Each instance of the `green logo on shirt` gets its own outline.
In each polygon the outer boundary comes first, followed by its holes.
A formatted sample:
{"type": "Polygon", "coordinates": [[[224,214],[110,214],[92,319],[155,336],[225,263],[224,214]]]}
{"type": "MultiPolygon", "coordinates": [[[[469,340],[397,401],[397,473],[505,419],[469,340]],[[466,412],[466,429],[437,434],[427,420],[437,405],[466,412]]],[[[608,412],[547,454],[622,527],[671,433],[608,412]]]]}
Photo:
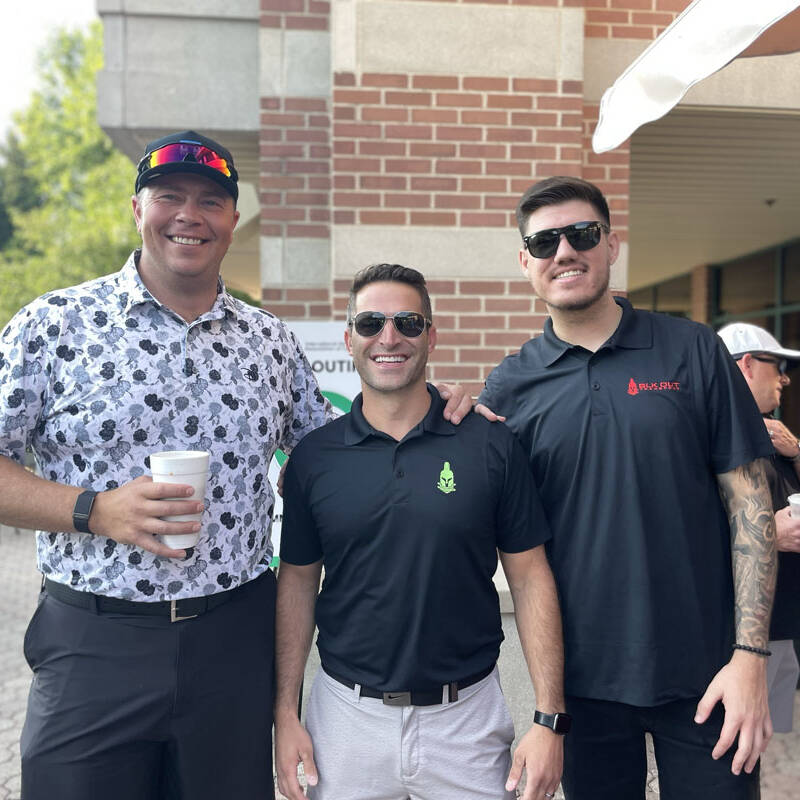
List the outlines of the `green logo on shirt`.
{"type": "Polygon", "coordinates": [[[456,486],[454,479],[454,475],[450,467],[450,462],[444,462],[444,465],[440,473],[439,480],[436,487],[442,492],[446,494],[455,492],[456,486]]]}

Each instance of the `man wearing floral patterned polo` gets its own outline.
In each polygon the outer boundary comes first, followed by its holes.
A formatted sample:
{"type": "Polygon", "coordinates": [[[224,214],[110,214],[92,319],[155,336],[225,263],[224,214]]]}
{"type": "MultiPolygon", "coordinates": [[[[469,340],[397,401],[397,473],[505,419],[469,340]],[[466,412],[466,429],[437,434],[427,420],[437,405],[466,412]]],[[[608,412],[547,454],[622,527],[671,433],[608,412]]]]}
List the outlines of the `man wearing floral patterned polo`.
{"type": "Polygon", "coordinates": [[[41,600],[25,636],[25,655],[34,672],[22,741],[22,792],[26,800],[85,800],[92,797],[132,800],[177,796],[194,799],[273,798],[271,759],[274,597],[270,532],[273,497],[266,470],[277,447],[290,451],[306,433],[329,419],[331,411],[293,334],[272,314],[239,302],[227,293],[218,274],[237,222],[238,177],[230,152],[211,139],[189,130],[150,142],[139,165],[132,211],[143,242],[119,272],[41,297],[19,312],[0,337],[0,521],[37,530],[38,565],[45,578],[41,600]],[[163,450],[205,450],[211,453],[206,497],[192,496],[190,488],[151,482],[148,455],[163,450]],[[170,549],[156,536],[199,531],[199,543],[186,551],[170,549]],[[203,511],[202,523],[163,521],[165,516],[203,511]],[[27,447],[36,455],[38,477],[22,468],[27,447]]]}

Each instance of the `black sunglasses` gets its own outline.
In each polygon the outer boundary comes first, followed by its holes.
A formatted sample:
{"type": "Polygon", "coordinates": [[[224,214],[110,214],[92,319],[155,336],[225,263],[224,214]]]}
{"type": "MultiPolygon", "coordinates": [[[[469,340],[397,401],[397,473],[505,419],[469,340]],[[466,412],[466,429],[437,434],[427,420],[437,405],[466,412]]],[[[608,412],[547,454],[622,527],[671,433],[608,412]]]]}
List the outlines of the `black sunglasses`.
{"type": "Polygon", "coordinates": [[[776,366],[780,375],[785,375],[787,368],[787,360],[782,358],[778,359],[760,356],[751,353],[752,358],[763,363],[769,363],[776,366]]]}
{"type": "Polygon", "coordinates": [[[351,324],[359,335],[366,337],[372,337],[378,335],[383,329],[388,319],[392,320],[397,331],[406,338],[415,338],[421,335],[432,322],[419,313],[410,311],[400,311],[391,316],[377,311],[365,311],[356,315],[351,324]]]}
{"type": "Polygon", "coordinates": [[[526,248],[533,257],[542,259],[551,257],[557,252],[562,234],[566,236],[567,240],[572,248],[577,251],[586,251],[595,247],[600,241],[603,232],[610,233],[610,227],[604,223],[595,221],[584,221],[558,228],[539,231],[522,238],[526,248]]]}

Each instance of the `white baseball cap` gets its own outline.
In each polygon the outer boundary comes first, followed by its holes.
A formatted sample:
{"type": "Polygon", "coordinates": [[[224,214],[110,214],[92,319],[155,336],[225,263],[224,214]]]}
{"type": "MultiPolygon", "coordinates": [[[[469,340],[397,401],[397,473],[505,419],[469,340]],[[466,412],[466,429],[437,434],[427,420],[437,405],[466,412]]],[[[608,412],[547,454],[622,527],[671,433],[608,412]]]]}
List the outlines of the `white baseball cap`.
{"type": "Polygon", "coordinates": [[[751,324],[740,322],[735,322],[725,326],[717,332],[727,347],[732,356],[737,359],[747,353],[767,353],[776,355],[789,360],[800,360],[800,350],[795,350],[782,347],[778,341],[765,329],[751,324]]]}

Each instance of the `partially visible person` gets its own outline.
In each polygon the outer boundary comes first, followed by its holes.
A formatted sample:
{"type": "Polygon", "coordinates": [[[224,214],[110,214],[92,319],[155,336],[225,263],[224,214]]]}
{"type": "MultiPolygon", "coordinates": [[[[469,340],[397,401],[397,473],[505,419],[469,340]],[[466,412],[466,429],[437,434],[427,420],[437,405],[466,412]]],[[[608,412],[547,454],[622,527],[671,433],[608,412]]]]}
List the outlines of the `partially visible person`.
{"type": "Polygon", "coordinates": [[[775,731],[781,733],[791,732],[793,722],[793,707],[800,671],[793,641],[800,638],[800,518],[791,516],[787,497],[800,492],[800,442],[784,423],[774,417],[774,412],[779,408],[783,391],[791,383],[786,371],[788,361],[800,362],[800,351],[783,347],[767,330],[748,323],[736,322],[725,326],[717,332],[732,354],[753,394],[776,452],[766,461],[766,471],[775,515],[778,556],[778,574],[768,648],[771,652],[767,668],[770,713],[775,731]]]}
{"type": "Polygon", "coordinates": [[[559,782],[568,718],[563,714],[561,625],[556,591],[543,546],[550,533],[523,450],[508,429],[472,414],[457,428],[441,419],[441,401],[425,380],[426,364],[437,337],[423,275],[402,265],[377,264],[359,273],[351,286],[345,340],[363,385],[350,413],[307,436],[290,458],[284,484],[284,511],[277,612],[275,738],[279,788],[291,800],[302,798],[296,767],[302,761],[311,797],[319,800],[495,800],[513,797],[524,768],[527,777],[524,799],[552,798],[559,782]],[[500,686],[496,663],[503,636],[498,597],[492,581],[498,553],[511,590],[521,644],[535,688],[537,711],[512,758],[513,725],[500,686]],[[307,710],[307,731],[298,721],[298,696],[316,619],[322,667],[315,680],[307,710]],[[317,598],[322,567],[326,578],[317,598]]]}
{"type": "Polygon", "coordinates": [[[774,523],[762,460],[773,451],[751,394],[721,341],[706,325],[637,310],[609,290],[610,270],[620,251],[620,239],[612,227],[608,203],[598,187],[580,178],[564,176],[542,180],[525,191],[516,209],[521,238],[519,266],[550,314],[542,335],[527,342],[489,375],[479,401],[505,417],[524,445],[554,535],[546,545],[561,599],[564,628],[566,702],[574,723],[565,743],[563,786],[568,800],[632,800],[645,797],[646,759],[645,732],[653,734],[661,800],[749,800],[758,796],[758,762],[772,733],[767,702],[766,649],[775,578],[774,523]]]}

